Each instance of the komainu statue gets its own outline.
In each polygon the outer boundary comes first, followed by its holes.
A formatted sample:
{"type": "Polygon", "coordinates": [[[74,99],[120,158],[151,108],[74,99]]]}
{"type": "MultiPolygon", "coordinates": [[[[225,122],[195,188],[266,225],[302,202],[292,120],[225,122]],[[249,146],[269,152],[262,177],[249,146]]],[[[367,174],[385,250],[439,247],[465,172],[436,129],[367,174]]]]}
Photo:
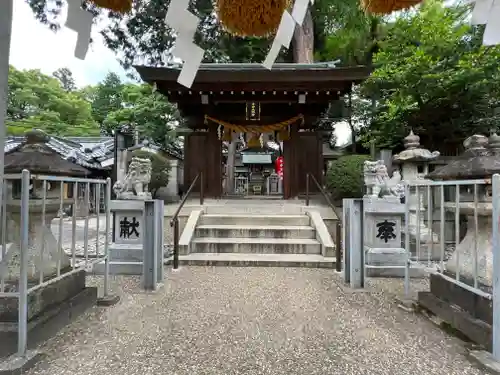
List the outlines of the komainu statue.
{"type": "Polygon", "coordinates": [[[113,189],[116,195],[117,199],[152,199],[151,194],[148,189],[149,184],[151,179],[152,169],[151,161],[146,158],[133,157],[128,167],[128,171],[123,181],[118,181],[114,184],[113,189]]]}
{"type": "Polygon", "coordinates": [[[377,161],[365,161],[363,170],[364,174],[364,182],[367,188],[367,196],[380,198],[386,196],[392,196],[401,198],[404,194],[404,187],[401,183],[401,176],[399,171],[394,171],[392,178],[389,177],[388,172],[383,160],[379,160],[377,161]]]}

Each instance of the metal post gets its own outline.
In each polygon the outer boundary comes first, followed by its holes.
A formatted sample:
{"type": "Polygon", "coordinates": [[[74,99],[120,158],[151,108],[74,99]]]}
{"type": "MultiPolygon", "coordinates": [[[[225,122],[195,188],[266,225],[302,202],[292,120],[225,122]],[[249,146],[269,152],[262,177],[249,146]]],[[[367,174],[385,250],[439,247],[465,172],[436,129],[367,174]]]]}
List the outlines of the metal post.
{"type": "Polygon", "coordinates": [[[21,193],[22,197],[21,202],[21,222],[20,245],[20,263],[19,286],[18,326],[18,356],[23,357],[26,355],[27,348],[28,302],[28,279],[27,275],[28,269],[27,259],[29,231],[29,199],[30,173],[26,170],[22,170],[22,186],[21,193]]]}
{"type": "Polygon", "coordinates": [[[341,259],[342,259],[341,248],[341,244],[342,228],[341,223],[337,223],[336,228],[336,270],[337,272],[341,272],[342,268],[341,259]]]}
{"type": "Polygon", "coordinates": [[[156,246],[155,219],[154,214],[155,204],[153,200],[144,202],[144,213],[143,220],[144,224],[143,231],[143,288],[146,290],[156,290],[157,282],[157,268],[156,263],[157,259],[156,250],[157,252],[156,246]]]}
{"type": "Polygon", "coordinates": [[[343,259],[344,265],[344,282],[348,284],[350,283],[350,253],[351,249],[350,242],[350,237],[349,232],[351,227],[350,216],[350,212],[352,204],[352,199],[343,199],[343,218],[342,235],[344,250],[344,255],[343,259]]]}
{"type": "Polygon", "coordinates": [[[493,289],[492,293],[493,301],[493,316],[492,339],[492,355],[496,361],[500,361],[500,252],[500,236],[499,232],[500,228],[500,174],[494,174],[492,180],[492,188],[493,216],[492,220],[493,264],[493,289]]]}
{"type": "MultiPolygon", "coordinates": [[[[404,287],[405,293],[405,297],[408,298],[410,297],[410,262],[411,258],[410,239],[410,234],[409,230],[410,226],[410,213],[409,215],[411,197],[410,196],[411,192],[410,187],[407,182],[404,185],[405,193],[404,194],[405,204],[405,251],[406,255],[405,274],[404,287]]],[[[420,217],[417,213],[417,228],[419,224],[420,217]]],[[[431,226],[432,222],[428,224],[432,228],[431,226]]],[[[420,205],[420,200],[417,204],[420,205]]],[[[432,239],[432,232],[431,237],[432,239]]]]}
{"type": "Polygon", "coordinates": [[[309,206],[309,173],[307,173],[306,176],[306,206],[309,206]]]}
{"type": "Polygon", "coordinates": [[[174,239],[174,245],[173,264],[173,269],[178,269],[179,265],[179,221],[177,217],[176,217],[173,223],[173,231],[174,231],[173,235],[174,239]]]}
{"type": "Polygon", "coordinates": [[[349,233],[345,234],[350,236],[350,263],[349,261],[350,269],[350,284],[351,288],[364,288],[364,263],[363,230],[363,199],[351,199],[352,204],[349,211],[349,220],[350,224],[349,233]]]}
{"type": "Polygon", "coordinates": [[[105,222],[106,220],[105,227],[106,235],[104,245],[104,250],[105,262],[103,295],[105,299],[109,293],[109,273],[110,269],[109,250],[109,237],[108,239],[110,229],[111,213],[111,208],[110,208],[112,196],[111,195],[111,178],[108,177],[106,181],[106,217],[105,222]]]}
{"type": "Polygon", "coordinates": [[[156,250],[156,257],[157,255],[156,263],[157,269],[156,278],[157,276],[156,283],[163,283],[164,277],[164,270],[163,266],[164,258],[164,229],[163,231],[164,223],[164,204],[163,200],[155,200],[155,234],[156,244],[155,242],[156,250]]]}
{"type": "Polygon", "coordinates": [[[13,14],[13,0],[2,0],[0,3],[0,206],[2,208],[4,172],[4,157],[5,143],[6,127],[5,118],[6,120],[8,85],[9,63],[10,46],[13,14]]]}
{"type": "Polygon", "coordinates": [[[204,183],[203,172],[200,172],[200,205],[203,205],[204,203],[204,183]]]}

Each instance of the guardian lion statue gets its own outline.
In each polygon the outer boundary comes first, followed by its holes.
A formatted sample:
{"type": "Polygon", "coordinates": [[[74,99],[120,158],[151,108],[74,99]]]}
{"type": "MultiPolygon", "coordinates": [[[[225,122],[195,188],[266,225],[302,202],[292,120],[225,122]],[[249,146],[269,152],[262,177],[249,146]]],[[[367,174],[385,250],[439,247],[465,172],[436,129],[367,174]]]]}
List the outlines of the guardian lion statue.
{"type": "Polygon", "coordinates": [[[152,168],[151,161],[146,158],[133,157],[128,167],[128,171],[123,181],[118,181],[114,184],[113,189],[118,199],[152,199],[151,194],[148,189],[149,184],[151,180],[152,168]]]}
{"type": "Polygon", "coordinates": [[[399,171],[394,171],[392,178],[389,177],[388,172],[383,160],[379,160],[377,161],[365,161],[363,170],[364,174],[364,182],[367,188],[367,196],[379,198],[386,196],[392,196],[401,198],[404,194],[404,187],[401,183],[401,176],[399,171]]]}

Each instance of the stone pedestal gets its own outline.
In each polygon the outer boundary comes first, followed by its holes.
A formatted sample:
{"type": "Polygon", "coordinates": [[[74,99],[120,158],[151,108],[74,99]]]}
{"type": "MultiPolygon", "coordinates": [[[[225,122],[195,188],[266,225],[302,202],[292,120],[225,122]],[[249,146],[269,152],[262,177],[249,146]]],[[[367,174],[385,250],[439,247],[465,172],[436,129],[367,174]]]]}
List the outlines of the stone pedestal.
{"type": "Polygon", "coordinates": [[[363,201],[364,215],[364,243],[366,276],[371,277],[384,277],[393,276],[400,277],[404,276],[404,269],[407,257],[405,249],[402,247],[401,232],[405,206],[399,202],[399,198],[395,197],[387,197],[381,198],[365,197],[363,201]]]}
{"type": "MultiPolygon", "coordinates": [[[[109,245],[110,265],[110,274],[139,275],[143,274],[143,248],[144,218],[145,200],[115,200],[110,202],[110,209],[115,218],[113,227],[114,233],[114,242],[109,245]]],[[[104,263],[95,264],[94,272],[100,274],[104,274],[104,263]]]]}

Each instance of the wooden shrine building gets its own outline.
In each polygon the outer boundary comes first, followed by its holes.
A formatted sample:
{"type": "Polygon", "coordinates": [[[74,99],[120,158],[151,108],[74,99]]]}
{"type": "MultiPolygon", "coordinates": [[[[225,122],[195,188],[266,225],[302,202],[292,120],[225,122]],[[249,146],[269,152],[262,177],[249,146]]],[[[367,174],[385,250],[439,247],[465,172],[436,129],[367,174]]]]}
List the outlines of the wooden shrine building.
{"type": "MultiPolygon", "coordinates": [[[[161,68],[138,66],[137,70],[143,80],[153,85],[173,103],[177,103],[179,110],[191,132],[185,137],[184,150],[184,185],[186,189],[199,173],[203,173],[204,194],[208,197],[220,197],[222,193],[222,140],[234,139],[234,133],[244,133],[249,144],[255,144],[261,133],[271,133],[283,142],[283,191],[285,199],[292,198],[306,191],[306,174],[311,173],[321,182],[323,174],[322,147],[323,143],[320,133],[315,131],[319,120],[331,103],[350,90],[353,84],[363,81],[369,74],[369,69],[364,67],[336,68],[328,63],[309,64],[275,64],[272,70],[267,70],[259,64],[202,64],[191,89],[177,84],[180,66],[161,68]]],[[[194,191],[200,191],[199,182],[194,191]]]]}

